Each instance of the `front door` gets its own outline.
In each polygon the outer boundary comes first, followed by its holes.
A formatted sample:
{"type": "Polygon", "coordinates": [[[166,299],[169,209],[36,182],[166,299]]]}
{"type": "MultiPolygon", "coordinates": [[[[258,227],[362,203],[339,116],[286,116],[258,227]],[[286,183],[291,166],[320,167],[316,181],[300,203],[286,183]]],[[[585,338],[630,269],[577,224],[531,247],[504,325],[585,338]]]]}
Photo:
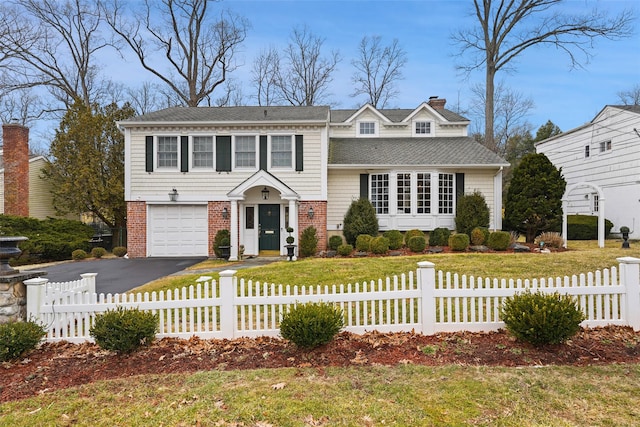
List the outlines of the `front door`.
{"type": "Polygon", "coordinates": [[[259,250],[280,250],[280,205],[274,204],[269,204],[267,205],[259,205],[259,250]]]}

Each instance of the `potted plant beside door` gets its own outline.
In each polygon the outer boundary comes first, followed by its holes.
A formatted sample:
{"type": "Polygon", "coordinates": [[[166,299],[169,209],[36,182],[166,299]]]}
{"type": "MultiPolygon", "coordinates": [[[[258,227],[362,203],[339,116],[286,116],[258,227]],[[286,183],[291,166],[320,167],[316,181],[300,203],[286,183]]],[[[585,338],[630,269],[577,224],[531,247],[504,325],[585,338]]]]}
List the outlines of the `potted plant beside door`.
{"type": "Polygon", "coordinates": [[[295,230],[291,227],[287,227],[286,230],[289,234],[286,238],[286,243],[285,247],[287,251],[288,260],[291,261],[295,260],[295,256],[294,252],[296,245],[293,244],[295,240],[295,238],[290,234],[295,230]]]}
{"type": "Polygon", "coordinates": [[[217,258],[220,258],[228,260],[230,257],[230,234],[229,230],[225,229],[220,229],[216,234],[214,241],[214,252],[217,258]]]}

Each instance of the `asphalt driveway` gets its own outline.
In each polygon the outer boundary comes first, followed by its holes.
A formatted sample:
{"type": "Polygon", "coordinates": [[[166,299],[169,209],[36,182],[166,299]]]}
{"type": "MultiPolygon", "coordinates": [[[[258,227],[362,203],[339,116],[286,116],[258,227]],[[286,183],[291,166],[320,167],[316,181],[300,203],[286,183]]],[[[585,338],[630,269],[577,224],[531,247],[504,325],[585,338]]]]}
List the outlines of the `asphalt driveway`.
{"type": "Polygon", "coordinates": [[[149,282],[181,271],[205,259],[203,256],[199,258],[138,258],[134,259],[114,258],[68,262],[41,267],[35,266],[29,267],[29,270],[45,271],[48,275],[42,276],[53,282],[60,282],[76,280],[80,279],[80,274],[87,273],[97,273],[96,282],[96,292],[101,293],[122,293],[149,282]]]}

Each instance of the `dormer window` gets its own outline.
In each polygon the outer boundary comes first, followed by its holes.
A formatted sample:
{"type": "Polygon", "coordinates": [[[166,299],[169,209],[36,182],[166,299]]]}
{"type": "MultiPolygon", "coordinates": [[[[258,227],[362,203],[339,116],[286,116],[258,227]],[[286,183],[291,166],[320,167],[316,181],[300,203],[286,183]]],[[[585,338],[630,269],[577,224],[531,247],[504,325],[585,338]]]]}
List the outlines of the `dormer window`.
{"type": "Polygon", "coordinates": [[[423,121],[419,121],[415,122],[415,134],[418,135],[430,135],[431,133],[431,122],[423,121]]]}
{"type": "Polygon", "coordinates": [[[376,122],[374,121],[362,121],[358,122],[358,136],[375,136],[378,134],[377,129],[376,122]]]}

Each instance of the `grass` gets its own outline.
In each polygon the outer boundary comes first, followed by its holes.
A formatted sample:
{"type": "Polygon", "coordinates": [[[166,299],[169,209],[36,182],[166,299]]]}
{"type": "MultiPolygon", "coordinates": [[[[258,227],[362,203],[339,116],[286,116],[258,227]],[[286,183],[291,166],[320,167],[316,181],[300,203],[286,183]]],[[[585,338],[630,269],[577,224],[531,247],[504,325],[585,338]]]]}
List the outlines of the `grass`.
{"type": "Polygon", "coordinates": [[[47,425],[102,426],[190,425],[213,426],[361,426],[387,425],[410,426],[451,426],[470,425],[493,426],[636,426],[640,415],[640,366],[491,368],[487,367],[432,367],[405,365],[395,367],[329,368],[323,371],[294,368],[231,372],[205,372],[188,375],[149,376],[100,382],[19,401],[0,404],[0,425],[22,426],[47,425]]]}

